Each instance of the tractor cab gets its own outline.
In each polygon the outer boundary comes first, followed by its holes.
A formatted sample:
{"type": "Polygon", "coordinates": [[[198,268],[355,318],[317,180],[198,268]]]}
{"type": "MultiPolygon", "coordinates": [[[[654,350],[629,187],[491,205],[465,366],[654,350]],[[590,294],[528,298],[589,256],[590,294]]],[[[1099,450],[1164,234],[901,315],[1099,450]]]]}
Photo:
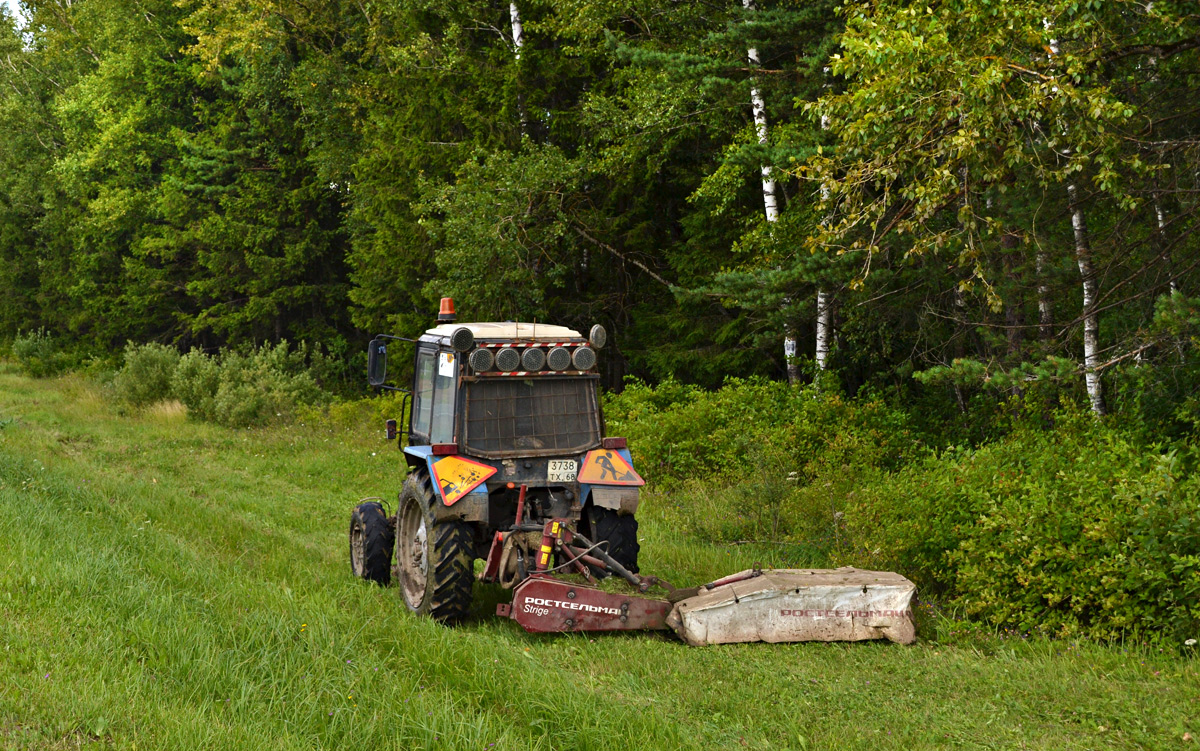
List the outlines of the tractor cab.
{"type": "Polygon", "coordinates": [[[422,334],[416,346],[409,445],[453,445],[459,454],[495,459],[581,453],[600,444],[601,424],[597,392],[596,354],[587,340],[566,327],[521,323],[476,323],[459,325],[443,324],[422,334]],[[469,341],[470,345],[461,350],[454,346],[456,336],[460,347],[469,341]]]}

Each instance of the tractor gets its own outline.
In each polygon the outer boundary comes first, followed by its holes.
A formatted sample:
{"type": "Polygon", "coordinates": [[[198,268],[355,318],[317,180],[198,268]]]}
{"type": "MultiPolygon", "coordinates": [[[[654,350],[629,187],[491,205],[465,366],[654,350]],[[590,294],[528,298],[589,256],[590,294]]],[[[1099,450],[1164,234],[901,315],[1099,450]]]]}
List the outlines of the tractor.
{"type": "MultiPolygon", "coordinates": [[[[408,424],[387,420],[387,438],[398,443],[408,468],[393,517],[377,499],[361,502],[352,512],[349,533],[351,567],[355,576],[387,586],[395,578],[406,607],[413,612],[452,624],[469,615],[474,581],[478,579],[512,589],[539,573],[543,586],[557,571],[582,576],[588,583],[614,572],[644,590],[655,582],[638,576],[637,510],[642,479],[636,472],[624,438],[606,437],[598,391],[597,354],[608,338],[603,326],[593,325],[587,337],[563,326],[514,322],[456,323],[453,299],[443,297],[437,325],[415,339],[384,335],[372,339],[368,353],[368,382],[374,387],[404,392],[401,410],[408,424]],[[387,384],[387,346],[392,340],[415,344],[411,386],[406,390],[387,384]],[[474,572],[477,558],[485,561],[480,574],[474,572]]],[[[628,606],[611,620],[635,627],[643,621],[629,618],[628,606]]]]}
{"type": "Polygon", "coordinates": [[[659,577],[639,575],[636,513],[643,479],[636,472],[624,438],[606,437],[598,393],[597,354],[607,341],[604,327],[594,325],[586,338],[569,328],[531,323],[456,323],[453,300],[443,297],[437,325],[415,340],[383,335],[370,342],[367,379],[372,386],[404,392],[400,412],[408,418],[403,431],[394,418],[386,422],[387,439],[399,442],[408,469],[393,517],[377,499],[366,499],[352,510],[349,537],[351,568],[356,577],[387,586],[395,577],[408,610],[449,624],[463,620],[471,611],[473,583],[478,579],[511,590],[511,602],[497,604],[495,613],[534,633],[672,629],[690,645],[733,642],[886,639],[909,644],[915,637],[910,607],[916,588],[899,574],[851,569],[750,569],[695,587],[678,589],[659,577]],[[387,341],[415,344],[413,377],[409,390],[387,385],[387,341]],[[597,580],[617,576],[612,588],[597,580]]]}

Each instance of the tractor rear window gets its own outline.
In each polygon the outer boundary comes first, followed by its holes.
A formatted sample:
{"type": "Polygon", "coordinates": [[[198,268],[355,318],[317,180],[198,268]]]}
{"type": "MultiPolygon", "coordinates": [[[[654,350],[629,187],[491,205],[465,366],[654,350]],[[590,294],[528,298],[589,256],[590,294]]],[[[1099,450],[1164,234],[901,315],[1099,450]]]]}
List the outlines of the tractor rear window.
{"type": "Polygon", "coordinates": [[[596,398],[595,380],[590,378],[543,378],[498,378],[479,381],[469,385],[467,391],[465,426],[465,445],[471,451],[483,456],[504,454],[545,455],[581,452],[598,444],[600,431],[596,398]]]}

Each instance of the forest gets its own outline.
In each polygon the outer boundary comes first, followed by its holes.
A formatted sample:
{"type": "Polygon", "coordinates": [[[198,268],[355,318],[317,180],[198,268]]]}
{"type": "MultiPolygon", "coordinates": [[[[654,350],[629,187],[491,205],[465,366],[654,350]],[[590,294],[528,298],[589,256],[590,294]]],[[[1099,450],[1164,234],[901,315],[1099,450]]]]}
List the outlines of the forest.
{"type": "Polygon", "coordinates": [[[881,395],[950,421],[1031,391],[1086,400],[1094,413],[1124,412],[1179,435],[1196,415],[1197,205],[1200,170],[1196,92],[1200,18],[1192,2],[720,2],[441,2],[142,0],[24,0],[0,21],[0,340],[41,333],[83,357],[117,353],[128,341],[205,349],[305,341],[360,371],[362,343],[376,332],[412,334],[429,324],[441,296],[455,297],[463,320],[532,320],[609,328],[613,341],[602,362],[608,387],[619,389],[628,376],[717,387],[728,376],[762,376],[881,395]]]}

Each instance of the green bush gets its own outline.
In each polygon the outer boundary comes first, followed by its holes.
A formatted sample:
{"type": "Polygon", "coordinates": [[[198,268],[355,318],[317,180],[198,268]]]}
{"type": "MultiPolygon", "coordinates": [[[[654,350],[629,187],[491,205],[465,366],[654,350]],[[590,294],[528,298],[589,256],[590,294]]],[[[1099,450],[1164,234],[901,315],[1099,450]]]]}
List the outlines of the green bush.
{"type": "Polygon", "coordinates": [[[124,351],[124,364],[113,380],[114,389],[121,400],[131,405],[140,407],[172,398],[172,382],[181,357],[175,348],[155,343],[140,345],[128,342],[124,351]]]}
{"type": "Polygon", "coordinates": [[[291,348],[286,341],[274,346],[266,345],[259,348],[225,352],[213,358],[196,349],[183,356],[175,370],[172,386],[173,392],[189,409],[189,414],[201,419],[232,427],[245,427],[265,424],[292,416],[297,407],[327,403],[329,395],[319,387],[309,369],[306,347],[291,348]]]}
{"type": "Polygon", "coordinates": [[[828,470],[841,471],[844,466],[898,466],[926,450],[910,426],[906,414],[872,399],[851,400],[834,393],[820,393],[758,378],[746,379],[729,378],[720,390],[709,391],[668,381],[654,388],[632,380],[622,394],[606,399],[605,412],[609,434],[627,436],[640,472],[652,479],[716,478],[735,483],[760,478],[767,471],[789,477],[800,487],[828,470]]]}
{"type": "Polygon", "coordinates": [[[1021,426],[1006,438],[973,451],[953,450],[895,473],[880,473],[847,496],[844,523],[851,542],[841,555],[844,563],[894,569],[917,581],[926,593],[941,593],[969,614],[1005,628],[1108,639],[1196,634],[1200,627],[1200,480],[1191,471],[1192,451],[1164,452],[1153,446],[1146,446],[1082,413],[1060,413],[1052,430],[1021,426]]]}
{"type": "Polygon", "coordinates": [[[857,476],[870,470],[895,468],[929,453],[910,427],[907,416],[875,399],[847,399],[834,392],[801,389],[763,379],[729,379],[721,389],[712,392],[668,380],[654,388],[632,381],[621,395],[608,397],[604,406],[609,433],[628,437],[637,469],[645,478],[663,487],[658,497],[668,500],[662,511],[669,525],[696,537],[715,542],[769,542],[812,560],[828,555],[838,543],[842,505],[857,476]]]}
{"type": "Polygon", "coordinates": [[[52,376],[62,372],[69,367],[69,358],[62,350],[57,340],[42,327],[37,330],[26,333],[18,333],[11,346],[11,351],[23,372],[32,377],[39,378],[52,376]]]}
{"type": "Polygon", "coordinates": [[[212,421],[215,416],[214,402],[216,393],[220,383],[220,371],[218,360],[207,355],[199,349],[193,349],[179,359],[172,381],[172,394],[188,408],[188,414],[198,419],[212,421]]]}

